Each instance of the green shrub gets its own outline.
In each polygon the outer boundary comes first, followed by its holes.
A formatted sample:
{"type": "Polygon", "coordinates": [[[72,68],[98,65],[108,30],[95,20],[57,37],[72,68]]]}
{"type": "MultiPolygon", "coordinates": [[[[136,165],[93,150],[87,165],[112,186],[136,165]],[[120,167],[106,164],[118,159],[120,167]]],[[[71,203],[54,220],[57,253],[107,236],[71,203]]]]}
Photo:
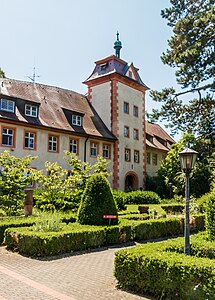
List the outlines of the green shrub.
{"type": "Polygon", "coordinates": [[[5,217],[6,216],[6,212],[2,209],[0,209],[0,217],[5,217]]]}
{"type": "Polygon", "coordinates": [[[32,216],[27,218],[26,217],[18,218],[9,218],[0,220],[0,244],[2,243],[4,239],[4,235],[5,231],[7,228],[16,227],[33,226],[31,225],[35,224],[36,218],[32,216]]]}
{"type": "Polygon", "coordinates": [[[101,227],[91,226],[83,226],[76,224],[72,224],[70,225],[64,226],[62,231],[58,232],[36,232],[29,228],[8,228],[5,233],[5,239],[4,241],[8,248],[16,248],[19,253],[32,256],[41,256],[56,255],[62,253],[69,253],[74,251],[85,250],[89,248],[98,247],[105,244],[105,229],[101,227]]]}
{"type": "MultiPolygon", "coordinates": [[[[93,174],[88,180],[86,187],[83,194],[81,203],[78,212],[78,222],[81,224],[96,225],[100,225],[104,224],[108,220],[103,220],[103,215],[117,215],[117,209],[116,204],[114,200],[108,180],[102,175],[98,174],[93,174]]],[[[112,224],[117,224],[117,219],[113,219],[112,224]]]]}
{"type": "Polygon", "coordinates": [[[125,215],[120,215],[119,217],[120,219],[135,220],[147,220],[151,217],[149,215],[145,214],[127,214],[125,215]]]}
{"type": "Polygon", "coordinates": [[[196,202],[200,213],[205,213],[208,200],[210,194],[208,193],[202,196],[203,197],[198,198],[196,202]]]}
{"type": "Polygon", "coordinates": [[[208,202],[206,208],[206,228],[209,240],[215,240],[215,192],[214,192],[210,194],[208,198],[208,202]]]}
{"type": "Polygon", "coordinates": [[[46,218],[45,216],[38,219],[32,227],[33,231],[40,232],[58,232],[62,230],[64,225],[61,220],[59,215],[55,213],[53,213],[52,216],[52,218],[46,218]]]}
{"type": "Polygon", "coordinates": [[[125,203],[128,204],[159,204],[161,199],[160,198],[155,192],[149,191],[134,191],[126,193],[125,203]]]}
{"type": "Polygon", "coordinates": [[[166,213],[171,214],[182,213],[184,209],[184,205],[182,204],[163,204],[165,205],[161,205],[161,207],[166,213]]]}
{"type": "MultiPolygon", "coordinates": [[[[173,300],[177,299],[190,300],[214,300],[215,290],[215,260],[213,259],[191,256],[185,256],[182,252],[184,241],[183,237],[178,239],[166,241],[158,243],[150,243],[128,249],[118,251],[115,255],[115,267],[114,274],[120,287],[130,290],[147,294],[153,294],[157,299],[173,300]]],[[[197,242],[195,238],[191,237],[192,248],[197,251],[201,248],[202,238],[201,242],[197,242]]],[[[215,243],[208,245],[208,241],[204,240],[204,247],[215,250],[215,243]]]]}
{"type": "Polygon", "coordinates": [[[153,239],[162,237],[175,236],[179,235],[181,232],[183,227],[182,226],[182,220],[179,218],[168,219],[164,218],[166,219],[149,220],[145,221],[134,221],[132,225],[132,232],[133,240],[138,241],[153,239]]]}
{"type": "Polygon", "coordinates": [[[113,196],[116,203],[119,211],[124,210],[126,210],[125,200],[126,196],[126,193],[122,191],[118,190],[112,190],[113,196]]]}

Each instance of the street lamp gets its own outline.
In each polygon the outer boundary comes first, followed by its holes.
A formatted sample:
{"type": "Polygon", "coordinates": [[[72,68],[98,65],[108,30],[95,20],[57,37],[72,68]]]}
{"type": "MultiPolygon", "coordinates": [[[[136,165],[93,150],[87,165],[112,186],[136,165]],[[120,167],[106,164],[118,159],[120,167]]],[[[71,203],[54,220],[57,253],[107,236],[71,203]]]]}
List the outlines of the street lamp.
{"type": "Polygon", "coordinates": [[[189,185],[189,179],[191,172],[194,167],[196,159],[198,152],[188,148],[185,148],[183,151],[179,152],[181,167],[182,168],[184,172],[186,177],[185,192],[186,203],[185,208],[185,239],[184,252],[186,255],[190,255],[190,226],[189,207],[189,192],[190,194],[189,185]]]}

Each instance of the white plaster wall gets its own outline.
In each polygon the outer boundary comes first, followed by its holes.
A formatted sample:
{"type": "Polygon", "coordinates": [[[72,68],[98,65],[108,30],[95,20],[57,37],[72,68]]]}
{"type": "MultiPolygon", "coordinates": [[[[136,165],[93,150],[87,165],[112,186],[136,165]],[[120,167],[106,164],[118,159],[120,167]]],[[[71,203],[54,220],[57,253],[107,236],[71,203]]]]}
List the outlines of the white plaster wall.
{"type": "Polygon", "coordinates": [[[92,87],[92,93],[91,91],[92,99],[92,103],[97,112],[109,130],[111,130],[111,82],[106,82],[92,87]]]}
{"type": "MultiPolygon", "coordinates": [[[[0,147],[0,153],[2,153],[7,149],[11,155],[18,157],[22,157],[26,155],[37,156],[38,158],[33,161],[31,165],[39,170],[44,169],[44,163],[47,161],[52,162],[56,162],[64,168],[69,170],[70,168],[69,164],[64,160],[64,151],[69,149],[69,139],[73,137],[74,138],[79,139],[79,154],[78,158],[83,161],[84,157],[84,145],[86,138],[73,135],[72,134],[56,133],[50,131],[35,129],[30,128],[21,126],[5,124],[0,122],[0,126],[11,127],[16,128],[16,147],[12,148],[8,147],[0,147]],[[32,130],[37,132],[37,146],[36,150],[23,149],[24,128],[26,130],[32,130]],[[48,134],[54,134],[59,135],[60,140],[60,144],[59,153],[48,152],[47,148],[48,146],[48,134]]],[[[91,163],[96,163],[97,159],[90,157],[90,139],[88,139],[86,149],[86,160],[91,163]]],[[[104,141],[96,139],[92,139],[99,144],[99,152],[102,156],[103,143],[108,143],[104,141]]],[[[112,160],[108,160],[109,163],[108,168],[109,172],[113,173],[113,165],[112,160]]],[[[107,142],[111,145],[111,158],[113,158],[113,143],[107,142]]],[[[112,185],[112,178],[110,178],[110,182],[112,185]]]]}
{"type": "Polygon", "coordinates": [[[147,175],[152,176],[152,177],[157,176],[157,173],[160,168],[162,160],[163,160],[163,156],[166,156],[166,152],[157,150],[155,149],[149,149],[149,148],[145,151],[147,152],[151,153],[150,154],[151,159],[150,164],[146,163],[146,171],[147,175]],[[157,165],[153,165],[152,158],[152,156],[153,154],[157,154],[157,165]]]}
{"type": "Polygon", "coordinates": [[[126,173],[131,171],[136,173],[138,175],[139,187],[143,187],[143,166],[144,162],[143,151],[143,143],[144,141],[143,136],[144,132],[143,123],[143,93],[137,90],[119,82],[118,85],[118,101],[119,123],[119,168],[120,172],[119,177],[120,177],[119,188],[124,190],[124,185],[125,177],[126,173]],[[126,162],[124,158],[124,154],[125,148],[131,149],[131,162],[126,162]],[[134,150],[139,150],[140,156],[140,163],[134,163],[134,150]],[[135,128],[139,130],[139,140],[133,140],[133,129],[135,128]],[[124,134],[124,126],[128,126],[130,130],[130,137],[125,139],[124,134]],[[129,114],[124,113],[123,106],[124,108],[124,102],[129,102],[129,114]],[[138,117],[133,116],[133,105],[138,106],[138,117]]]}

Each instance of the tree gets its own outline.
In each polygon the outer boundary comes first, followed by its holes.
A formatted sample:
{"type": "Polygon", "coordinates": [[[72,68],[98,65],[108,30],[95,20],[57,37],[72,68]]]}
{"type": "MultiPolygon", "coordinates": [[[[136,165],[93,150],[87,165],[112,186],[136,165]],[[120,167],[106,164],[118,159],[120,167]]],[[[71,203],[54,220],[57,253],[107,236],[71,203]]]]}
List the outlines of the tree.
{"type": "Polygon", "coordinates": [[[16,214],[19,210],[23,208],[23,202],[25,198],[25,194],[24,190],[26,186],[31,184],[35,180],[36,176],[36,170],[30,168],[30,163],[37,157],[27,156],[22,158],[18,158],[10,155],[8,151],[4,151],[0,156],[0,207],[9,215],[16,214]]]}
{"type": "Polygon", "coordinates": [[[64,210],[71,209],[73,205],[71,200],[78,192],[77,187],[76,189],[77,184],[81,181],[81,176],[78,174],[73,174],[70,176],[68,176],[68,171],[64,169],[56,163],[45,162],[45,175],[43,171],[38,171],[38,177],[39,189],[34,191],[34,197],[36,201],[36,205],[39,209],[46,210],[64,210]]]}
{"type": "Polygon", "coordinates": [[[0,78],[6,78],[4,71],[0,68],[0,78]]]}
{"type": "Polygon", "coordinates": [[[163,63],[177,69],[175,73],[177,81],[181,88],[178,92],[173,88],[165,88],[161,91],[151,91],[151,95],[152,99],[163,104],[159,110],[154,110],[150,116],[152,121],[159,120],[165,120],[169,123],[168,127],[172,128],[173,135],[179,130],[186,132],[194,133],[202,139],[209,139],[210,148],[212,153],[214,147],[215,125],[215,101],[213,95],[215,87],[214,75],[215,73],[215,33],[214,29],[215,15],[215,0],[170,0],[171,6],[163,10],[161,14],[164,19],[168,20],[168,24],[173,30],[173,35],[168,42],[169,48],[161,57],[163,63]],[[182,101],[184,95],[189,95],[189,99],[188,103],[182,101]]]}
{"type": "Polygon", "coordinates": [[[68,151],[65,152],[66,156],[65,159],[71,167],[71,171],[73,175],[77,175],[81,177],[81,181],[79,182],[77,187],[83,191],[85,187],[88,178],[93,174],[103,174],[106,178],[110,176],[111,175],[108,171],[108,166],[109,162],[107,160],[100,156],[97,157],[97,162],[94,164],[90,164],[90,163],[79,160],[77,156],[74,154],[68,151]]]}
{"type": "Polygon", "coordinates": [[[192,148],[198,152],[198,158],[194,169],[192,175],[190,182],[190,192],[192,196],[198,197],[210,191],[210,185],[212,181],[213,177],[212,172],[207,162],[207,151],[203,148],[201,143],[192,135],[186,133],[177,143],[173,144],[171,149],[168,153],[166,158],[162,161],[160,170],[158,172],[159,177],[162,178],[166,186],[169,191],[169,195],[170,199],[174,194],[183,195],[185,187],[184,175],[181,169],[179,157],[179,152],[183,150],[184,147],[188,145],[192,148]]]}

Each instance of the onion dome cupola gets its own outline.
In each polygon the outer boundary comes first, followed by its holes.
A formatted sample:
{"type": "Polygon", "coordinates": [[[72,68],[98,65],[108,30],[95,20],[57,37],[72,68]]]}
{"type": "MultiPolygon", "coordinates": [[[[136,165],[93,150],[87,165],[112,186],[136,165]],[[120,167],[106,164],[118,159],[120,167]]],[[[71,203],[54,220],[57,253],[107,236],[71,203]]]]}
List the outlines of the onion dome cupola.
{"type": "Polygon", "coordinates": [[[122,43],[119,39],[119,34],[117,30],[117,34],[115,35],[117,35],[117,39],[114,43],[114,48],[116,52],[115,51],[116,57],[120,58],[120,51],[122,47],[122,43]]]}

